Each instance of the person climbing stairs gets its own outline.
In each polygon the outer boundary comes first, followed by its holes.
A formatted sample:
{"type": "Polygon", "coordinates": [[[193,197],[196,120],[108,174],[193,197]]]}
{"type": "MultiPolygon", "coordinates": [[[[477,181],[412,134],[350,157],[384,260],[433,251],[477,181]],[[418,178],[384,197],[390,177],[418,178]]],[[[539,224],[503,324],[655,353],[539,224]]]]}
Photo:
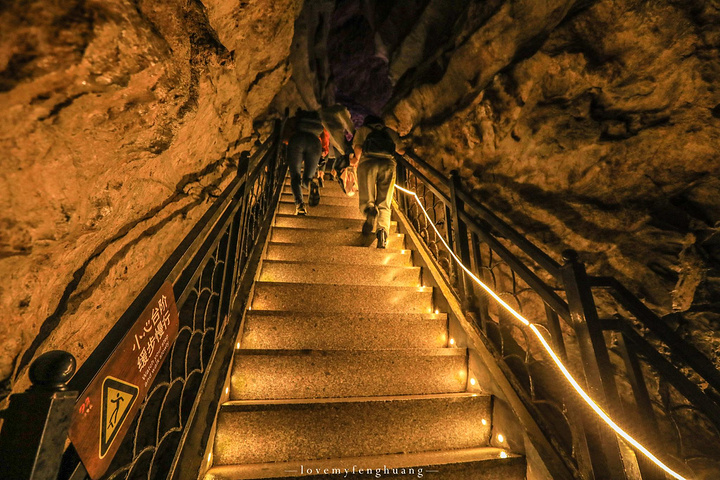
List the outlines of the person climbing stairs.
{"type": "Polygon", "coordinates": [[[226,400],[219,407],[212,446],[206,453],[209,468],[200,476],[206,480],[224,480],[286,478],[424,478],[438,480],[479,479],[518,480],[526,478],[525,457],[491,446],[493,398],[477,387],[468,388],[468,351],[450,346],[446,314],[434,311],[432,287],[423,287],[421,268],[413,265],[412,253],[405,245],[405,239],[392,221],[387,249],[374,248],[375,237],[360,234],[364,218],[359,215],[356,197],[346,197],[335,182],[326,182],[322,204],[308,209],[308,216],[294,216],[295,203],[287,180],[245,314],[226,388],[226,400]]]}

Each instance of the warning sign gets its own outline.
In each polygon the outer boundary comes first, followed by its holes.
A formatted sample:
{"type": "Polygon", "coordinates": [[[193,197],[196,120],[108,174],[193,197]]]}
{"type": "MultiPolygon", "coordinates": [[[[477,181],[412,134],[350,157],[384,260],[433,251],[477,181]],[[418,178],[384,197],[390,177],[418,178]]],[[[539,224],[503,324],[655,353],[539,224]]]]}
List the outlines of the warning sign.
{"type": "Polygon", "coordinates": [[[100,459],[105,456],[119,429],[127,417],[131,407],[136,400],[139,390],[137,386],[112,377],[107,377],[103,383],[102,392],[102,415],[100,433],[100,459]]]}
{"type": "Polygon", "coordinates": [[[69,436],[91,479],[99,479],[106,471],[119,448],[156,376],[169,352],[178,333],[179,321],[172,285],[166,281],[119,343],[109,358],[78,399],[70,428],[69,436]]]}

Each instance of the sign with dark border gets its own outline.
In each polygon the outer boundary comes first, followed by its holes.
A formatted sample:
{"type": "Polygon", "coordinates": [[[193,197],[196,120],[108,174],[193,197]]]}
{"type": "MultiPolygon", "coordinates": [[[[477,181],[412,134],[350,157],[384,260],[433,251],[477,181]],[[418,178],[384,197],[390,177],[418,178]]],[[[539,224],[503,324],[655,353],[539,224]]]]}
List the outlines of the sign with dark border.
{"type": "Polygon", "coordinates": [[[98,479],[104,474],[127,432],[175,339],[179,328],[179,317],[171,283],[166,282],[157,293],[78,400],[73,415],[69,436],[91,478],[98,479]]]}

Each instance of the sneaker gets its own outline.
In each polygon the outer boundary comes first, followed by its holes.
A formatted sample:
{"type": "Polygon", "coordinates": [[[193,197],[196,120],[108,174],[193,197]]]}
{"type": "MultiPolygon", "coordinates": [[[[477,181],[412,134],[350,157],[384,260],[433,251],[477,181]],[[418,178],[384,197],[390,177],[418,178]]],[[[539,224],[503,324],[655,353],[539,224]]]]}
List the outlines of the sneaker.
{"type": "Polygon", "coordinates": [[[309,200],[308,202],[311,207],[316,206],[320,203],[319,184],[317,178],[312,180],[310,184],[309,200]]]}
{"type": "Polygon", "coordinates": [[[320,174],[318,177],[318,181],[319,185],[320,188],[324,188],[324,174],[320,174]]]}
{"type": "Polygon", "coordinates": [[[377,217],[378,212],[376,207],[371,207],[366,209],[366,219],[362,227],[362,234],[367,235],[371,234],[375,228],[375,221],[377,217]]]}
{"type": "Polygon", "coordinates": [[[302,203],[296,205],[295,215],[302,216],[308,215],[307,214],[307,210],[304,203],[302,203]]]}
{"type": "Polygon", "coordinates": [[[379,229],[378,229],[376,234],[377,238],[377,248],[381,249],[385,249],[387,247],[388,235],[385,229],[381,228],[379,229]]]}

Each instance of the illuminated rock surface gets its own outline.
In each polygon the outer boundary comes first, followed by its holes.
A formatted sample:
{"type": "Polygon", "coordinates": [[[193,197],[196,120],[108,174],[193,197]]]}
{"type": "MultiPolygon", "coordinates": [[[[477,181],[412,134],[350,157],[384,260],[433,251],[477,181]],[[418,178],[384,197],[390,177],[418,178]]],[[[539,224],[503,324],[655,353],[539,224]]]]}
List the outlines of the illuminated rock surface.
{"type": "Polygon", "coordinates": [[[0,10],[0,148],[2,164],[0,206],[0,301],[5,315],[0,326],[0,379],[18,373],[23,387],[23,369],[32,355],[52,348],[65,347],[82,361],[209,204],[208,193],[216,192],[234,171],[238,153],[255,142],[254,121],[264,119],[268,110],[332,100],[333,94],[361,114],[386,107],[387,118],[414,139],[416,152],[446,171],[458,167],[480,198],[558,259],[563,248],[576,248],[593,272],[616,275],[706,353],[718,361],[720,222],[720,6],[717,1],[495,0],[480,2],[439,0],[344,2],[313,2],[301,13],[300,0],[237,2],[207,0],[203,2],[74,2],[63,4],[13,2],[0,10]]]}

